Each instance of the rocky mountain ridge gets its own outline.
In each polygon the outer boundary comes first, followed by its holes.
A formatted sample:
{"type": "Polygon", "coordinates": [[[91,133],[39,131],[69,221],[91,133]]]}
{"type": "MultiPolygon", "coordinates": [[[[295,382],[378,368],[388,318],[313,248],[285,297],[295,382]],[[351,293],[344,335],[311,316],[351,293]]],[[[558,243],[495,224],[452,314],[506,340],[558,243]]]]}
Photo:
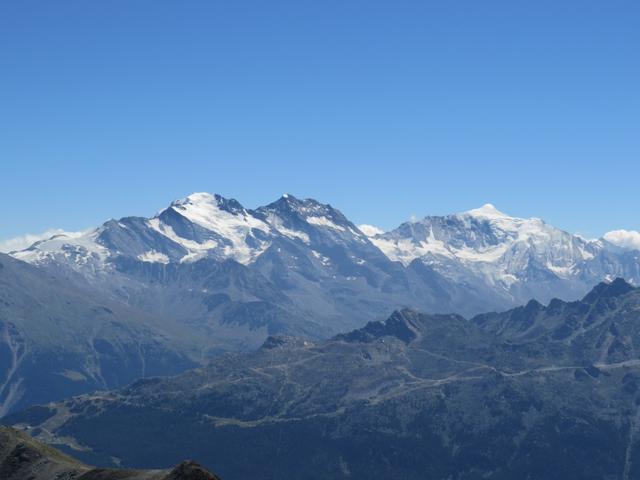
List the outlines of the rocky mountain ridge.
{"type": "Polygon", "coordinates": [[[108,465],[114,458],[126,466],[160,467],[190,453],[208,464],[212,463],[225,478],[240,479],[254,474],[261,478],[369,478],[374,474],[391,478],[469,478],[630,479],[640,476],[640,410],[640,290],[621,280],[599,285],[578,302],[551,301],[547,307],[536,302],[499,314],[485,314],[467,320],[457,315],[429,315],[401,309],[384,322],[372,322],[357,330],[318,342],[279,336],[270,338],[254,353],[224,355],[205,367],[166,379],[144,379],[118,391],[87,395],[13,415],[5,420],[32,433],[38,438],[70,449],[88,462],[108,465]],[[241,448],[245,455],[241,461],[227,454],[241,448]]]}

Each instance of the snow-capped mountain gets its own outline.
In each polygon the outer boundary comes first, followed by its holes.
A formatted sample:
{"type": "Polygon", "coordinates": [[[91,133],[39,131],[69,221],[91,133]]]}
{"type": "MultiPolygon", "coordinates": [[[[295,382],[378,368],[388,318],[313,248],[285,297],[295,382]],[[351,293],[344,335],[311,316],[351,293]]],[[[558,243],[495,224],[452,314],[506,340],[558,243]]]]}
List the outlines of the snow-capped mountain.
{"type": "Polygon", "coordinates": [[[280,233],[290,238],[301,240],[308,245],[313,241],[323,243],[322,238],[329,241],[344,241],[349,242],[354,240],[362,244],[368,243],[367,237],[341,213],[329,205],[322,204],[312,199],[300,200],[286,193],[278,200],[266,206],[258,208],[257,212],[280,233]]]}
{"type": "MultiPolygon", "coordinates": [[[[430,271],[415,272],[387,258],[358,228],[336,209],[311,199],[299,199],[289,194],[268,205],[253,210],[247,209],[235,200],[205,193],[197,193],[174,202],[151,218],[131,217],[108,221],[99,227],[85,232],[55,236],[35,243],[27,249],[11,253],[17,258],[57,273],[64,273],[81,288],[98,288],[119,301],[196,326],[215,339],[213,350],[253,346],[262,342],[267,334],[284,332],[322,337],[386,316],[398,305],[440,311],[456,308],[455,296],[468,299],[470,295],[453,294],[455,287],[445,289],[430,271]]],[[[468,300],[465,313],[480,307],[468,300]]]]}
{"type": "Polygon", "coordinates": [[[590,242],[548,225],[538,218],[525,219],[510,217],[499,211],[490,203],[480,208],[444,217],[426,217],[420,221],[405,223],[392,232],[375,235],[371,240],[390,258],[407,264],[416,259],[435,265],[452,261],[460,263],[477,272],[486,276],[490,282],[507,286],[515,283],[532,260],[539,261],[541,266],[561,277],[570,276],[577,263],[592,259],[600,248],[599,242],[590,242]]]}
{"type": "Polygon", "coordinates": [[[640,251],[617,247],[605,239],[589,240],[573,235],[547,224],[539,218],[524,219],[508,216],[489,203],[480,208],[457,214],[442,216],[428,216],[421,220],[405,223],[391,232],[374,234],[369,239],[391,259],[407,265],[416,260],[429,266],[454,282],[465,283],[493,290],[495,295],[502,295],[507,302],[523,303],[534,297],[545,302],[554,297],[573,299],[578,298],[599,281],[622,277],[636,283],[640,282],[640,251]]]}
{"type": "MultiPolygon", "coordinates": [[[[350,327],[357,327],[361,321],[379,318],[395,308],[407,306],[435,312],[455,311],[465,314],[509,308],[535,298],[545,303],[552,298],[577,299],[600,281],[621,277],[640,285],[640,251],[629,247],[628,235],[615,243],[610,239],[587,240],[554,227],[537,218],[524,219],[508,216],[489,204],[463,213],[408,222],[385,234],[369,225],[359,228],[332,206],[309,199],[299,199],[286,194],[273,203],[253,210],[243,207],[238,201],[206,193],[195,193],[172,203],[152,218],[130,217],[108,221],[99,227],[83,233],[55,235],[13,255],[31,263],[69,272],[109,289],[115,294],[139,303],[140,289],[147,290],[150,272],[166,278],[168,271],[195,272],[207,268],[189,266],[202,261],[235,263],[234,269],[252,278],[252,285],[266,284],[287,298],[287,314],[316,323],[319,331],[341,329],[347,317],[350,327]]],[[[224,288],[231,301],[269,301],[263,294],[255,295],[244,285],[224,288]]]]}
{"type": "Polygon", "coordinates": [[[202,258],[231,259],[245,265],[252,263],[277,239],[287,238],[307,245],[354,241],[360,244],[370,244],[369,239],[340,213],[329,206],[309,199],[301,200],[286,194],[279,200],[255,211],[247,210],[236,200],[206,193],[195,193],[175,202],[152,218],[126,217],[119,220],[110,220],[98,228],[84,232],[59,234],[35,243],[25,250],[12,252],[13,256],[30,263],[43,264],[54,262],[66,263],[81,271],[90,268],[97,271],[111,258],[122,255],[150,263],[193,262],[202,258]]]}
{"type": "Polygon", "coordinates": [[[152,218],[128,217],[118,220],[110,220],[97,229],[79,234],[57,235],[48,240],[38,242],[25,251],[13,253],[15,257],[34,263],[45,263],[67,259],[77,269],[83,270],[87,264],[96,265],[116,256],[123,255],[151,263],[190,262],[203,258],[232,259],[243,264],[251,262],[267,247],[273,232],[269,225],[245,209],[235,200],[205,193],[195,193],[185,198],[176,201],[152,218]]]}

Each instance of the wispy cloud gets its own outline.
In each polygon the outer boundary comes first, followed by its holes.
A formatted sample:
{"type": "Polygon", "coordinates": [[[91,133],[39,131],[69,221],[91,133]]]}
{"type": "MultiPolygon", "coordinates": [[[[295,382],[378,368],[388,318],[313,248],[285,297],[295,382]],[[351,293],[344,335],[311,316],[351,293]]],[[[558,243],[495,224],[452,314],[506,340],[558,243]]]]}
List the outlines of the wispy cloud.
{"type": "Polygon", "coordinates": [[[5,253],[21,250],[27,248],[37,241],[49,238],[55,235],[64,234],[70,234],[62,229],[50,229],[38,234],[27,234],[2,241],[0,241],[0,252],[5,253]]]}
{"type": "Polygon", "coordinates": [[[636,231],[620,230],[617,230],[606,233],[604,236],[604,239],[613,244],[620,247],[625,248],[632,249],[636,249],[640,250],[640,232],[636,231]]]}
{"type": "Polygon", "coordinates": [[[362,225],[358,225],[359,230],[365,234],[366,236],[371,237],[375,236],[375,235],[384,233],[384,230],[381,229],[375,226],[366,224],[360,224],[362,225]]]}

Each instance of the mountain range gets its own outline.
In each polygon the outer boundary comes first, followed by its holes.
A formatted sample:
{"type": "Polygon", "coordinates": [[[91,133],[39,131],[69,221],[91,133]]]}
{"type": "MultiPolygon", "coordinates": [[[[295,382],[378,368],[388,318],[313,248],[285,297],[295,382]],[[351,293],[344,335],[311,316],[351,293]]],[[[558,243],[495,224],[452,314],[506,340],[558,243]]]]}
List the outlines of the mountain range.
{"type": "Polygon", "coordinates": [[[535,298],[544,304],[556,297],[566,300],[578,299],[597,283],[620,277],[635,285],[640,284],[640,252],[631,245],[619,246],[606,239],[586,240],[546,224],[541,220],[508,217],[490,205],[463,213],[408,222],[387,233],[356,225],[331,205],[287,195],[266,206],[248,210],[235,200],[203,192],[175,201],[152,218],[125,217],[84,232],[57,234],[0,258],[0,354],[7,360],[0,363],[0,414],[94,390],[117,388],[139,377],[176,374],[226,352],[249,351],[260,346],[269,335],[289,335],[318,341],[388,317],[395,309],[408,308],[427,313],[454,313],[469,317],[480,313],[507,310],[535,298]]]}
{"type": "Polygon", "coordinates": [[[208,365],[173,377],[143,379],[117,391],[87,394],[6,417],[6,421],[93,464],[135,467],[164,467],[188,456],[212,466],[226,479],[326,478],[485,479],[541,478],[550,479],[640,479],[640,290],[619,279],[598,285],[577,302],[554,299],[546,306],[534,300],[523,306],[500,313],[481,314],[468,320],[456,314],[423,314],[407,309],[396,311],[385,321],[370,322],[363,327],[319,341],[287,336],[270,336],[255,352],[223,354],[208,365]]]}
{"type": "MultiPolygon", "coordinates": [[[[100,285],[116,282],[110,289],[125,288],[112,277],[120,273],[133,277],[140,264],[159,265],[192,265],[203,259],[219,262],[232,261],[262,275],[272,284],[295,297],[319,290],[348,289],[361,296],[373,289],[397,302],[389,282],[402,282],[415,289],[404,301],[419,306],[467,314],[516,306],[533,298],[545,303],[555,296],[576,300],[600,281],[622,277],[636,283],[640,280],[640,254],[634,243],[614,242],[611,236],[592,241],[563,231],[537,218],[523,219],[508,216],[489,204],[467,212],[407,222],[387,233],[365,225],[366,234],[334,207],[309,199],[301,200],[287,194],[271,204],[253,210],[244,208],[238,201],[205,193],[196,193],[175,202],[152,218],[130,217],[109,221],[87,232],[55,235],[11,255],[30,263],[73,272],[100,285]],[[416,300],[427,292],[432,298],[416,300]],[[454,284],[463,291],[451,293],[454,284]]],[[[339,326],[345,306],[333,299],[321,305],[322,311],[306,308],[315,316],[323,314],[322,325],[339,326]]]]}

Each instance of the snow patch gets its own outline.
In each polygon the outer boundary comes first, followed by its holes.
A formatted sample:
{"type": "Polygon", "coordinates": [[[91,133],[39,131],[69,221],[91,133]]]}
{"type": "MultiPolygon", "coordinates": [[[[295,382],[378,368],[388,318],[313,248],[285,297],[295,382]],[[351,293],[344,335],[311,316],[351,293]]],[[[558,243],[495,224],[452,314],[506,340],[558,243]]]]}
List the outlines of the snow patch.
{"type": "Polygon", "coordinates": [[[470,210],[463,213],[470,216],[490,219],[503,218],[509,218],[508,215],[501,212],[491,203],[488,203],[479,208],[470,210]]]}
{"type": "Polygon", "coordinates": [[[153,263],[157,263],[168,264],[170,260],[168,256],[160,252],[154,251],[156,250],[152,250],[145,253],[137,256],[138,259],[144,262],[153,263]]]}
{"type": "Polygon", "coordinates": [[[175,232],[172,227],[160,221],[160,219],[156,217],[149,220],[150,227],[159,233],[165,236],[174,242],[179,244],[188,250],[198,251],[203,251],[215,249],[218,245],[217,241],[209,240],[201,243],[181,237],[177,234],[175,232]]]}
{"type": "Polygon", "coordinates": [[[282,219],[278,216],[272,213],[267,216],[267,220],[271,226],[281,234],[290,238],[302,240],[304,243],[309,244],[310,242],[309,236],[304,232],[299,231],[286,228],[283,223],[282,219]]]}
{"type": "Polygon", "coordinates": [[[332,222],[330,219],[325,216],[308,216],[305,220],[309,223],[313,225],[326,227],[331,228],[335,230],[341,231],[345,231],[345,228],[332,222]]]}
{"type": "Polygon", "coordinates": [[[314,250],[310,251],[314,257],[320,260],[321,263],[325,266],[329,266],[331,262],[329,258],[314,250]]]}

